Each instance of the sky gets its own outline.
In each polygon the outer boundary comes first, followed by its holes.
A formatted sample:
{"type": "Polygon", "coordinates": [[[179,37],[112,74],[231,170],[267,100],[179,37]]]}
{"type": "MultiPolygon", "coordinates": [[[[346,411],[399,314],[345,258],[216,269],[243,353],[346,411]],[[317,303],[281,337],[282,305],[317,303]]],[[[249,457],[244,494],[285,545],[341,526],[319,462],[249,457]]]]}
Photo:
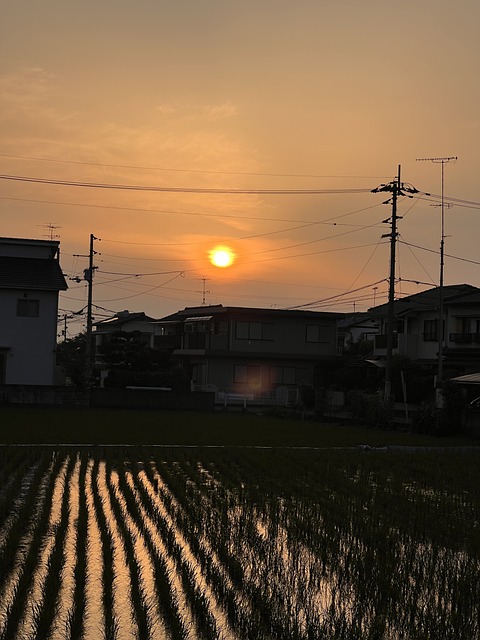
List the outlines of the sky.
{"type": "Polygon", "coordinates": [[[480,259],[478,248],[480,141],[480,4],[472,0],[407,0],[401,4],[383,0],[263,0],[236,2],[232,0],[86,0],[80,4],[62,0],[20,0],[3,4],[0,40],[0,236],[60,240],[62,266],[70,288],[60,296],[60,315],[67,318],[68,338],[84,329],[88,286],[83,278],[91,234],[95,235],[94,319],[99,320],[124,309],[160,318],[185,307],[212,304],[274,308],[301,308],[349,313],[362,311],[387,300],[390,253],[390,194],[371,190],[399,178],[420,193],[399,198],[395,296],[401,297],[439,284],[442,229],[445,242],[444,284],[480,284],[480,259]],[[225,269],[211,265],[209,254],[217,246],[229,247],[236,259],[225,269]],[[444,163],[418,158],[456,158],[444,163]],[[444,189],[443,226],[441,212],[442,172],[444,189]]]}

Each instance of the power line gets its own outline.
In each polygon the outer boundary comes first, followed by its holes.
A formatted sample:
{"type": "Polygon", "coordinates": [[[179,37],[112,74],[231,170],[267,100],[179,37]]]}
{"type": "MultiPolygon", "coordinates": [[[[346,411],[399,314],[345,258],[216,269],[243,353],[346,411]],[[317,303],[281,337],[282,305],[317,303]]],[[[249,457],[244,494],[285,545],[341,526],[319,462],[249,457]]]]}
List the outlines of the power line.
{"type": "MultiPolygon", "coordinates": [[[[409,243],[404,240],[399,240],[400,243],[428,252],[433,253],[440,256],[440,251],[424,247],[411,243],[409,243]]],[[[480,261],[477,261],[446,253],[445,252],[445,257],[472,264],[480,265],[480,261]]]]}
{"type": "Polygon", "coordinates": [[[322,303],[329,301],[338,300],[346,295],[350,295],[357,292],[374,286],[387,281],[385,278],[363,286],[350,291],[311,302],[288,308],[293,310],[296,309],[300,309],[313,306],[322,303]]]}
{"type": "Polygon", "coordinates": [[[80,161],[54,159],[6,154],[0,154],[0,157],[56,163],[90,166],[107,167],[113,168],[147,170],[186,173],[214,174],[225,175],[237,175],[257,177],[278,177],[311,178],[368,179],[387,179],[389,176],[369,176],[347,175],[327,175],[305,174],[264,173],[250,172],[217,171],[193,169],[165,168],[158,167],[131,165],[111,164],[80,161]]]}
{"type": "Polygon", "coordinates": [[[82,182],[54,179],[47,179],[35,177],[8,175],[2,174],[0,179],[12,181],[40,184],[109,190],[118,190],[148,192],[190,193],[211,194],[264,195],[314,195],[349,194],[370,193],[371,189],[234,189],[212,188],[190,187],[163,187],[152,185],[134,185],[107,183],[100,183],[82,182]]]}
{"type": "MultiPolygon", "coordinates": [[[[14,197],[0,196],[0,200],[7,200],[32,203],[67,206],[124,211],[128,211],[150,213],[160,213],[176,215],[182,215],[217,218],[232,218],[236,220],[248,220],[272,222],[292,222],[296,223],[303,222],[308,223],[311,221],[304,221],[296,219],[276,218],[267,218],[256,216],[242,216],[234,214],[217,214],[197,212],[157,209],[150,209],[135,207],[123,207],[111,205],[99,205],[91,203],[84,203],[31,199],[14,197]]],[[[145,244],[143,243],[138,243],[117,241],[109,240],[109,242],[113,242],[129,244],[145,244]]]]}

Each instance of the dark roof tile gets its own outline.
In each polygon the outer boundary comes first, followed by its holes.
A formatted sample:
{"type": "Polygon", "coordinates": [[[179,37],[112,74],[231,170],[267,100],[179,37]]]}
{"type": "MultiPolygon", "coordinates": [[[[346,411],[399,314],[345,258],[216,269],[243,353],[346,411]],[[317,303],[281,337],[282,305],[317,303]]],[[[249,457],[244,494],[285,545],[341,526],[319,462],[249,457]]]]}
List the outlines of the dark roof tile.
{"type": "Polygon", "coordinates": [[[0,288],[7,289],[20,289],[53,291],[66,290],[68,287],[58,261],[54,259],[28,258],[4,256],[0,256],[0,288]]]}

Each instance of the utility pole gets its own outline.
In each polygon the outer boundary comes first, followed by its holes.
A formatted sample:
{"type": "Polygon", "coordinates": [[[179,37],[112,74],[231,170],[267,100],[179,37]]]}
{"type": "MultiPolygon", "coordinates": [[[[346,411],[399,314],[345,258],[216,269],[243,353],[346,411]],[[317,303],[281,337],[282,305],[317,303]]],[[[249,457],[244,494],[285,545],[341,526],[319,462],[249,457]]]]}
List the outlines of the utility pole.
{"type": "Polygon", "coordinates": [[[383,220],[386,223],[391,222],[391,233],[382,235],[382,237],[390,237],[390,264],[389,287],[388,300],[387,323],[386,331],[387,337],[386,364],[385,373],[384,400],[385,404],[389,403],[391,395],[392,367],[393,342],[394,332],[394,317],[395,283],[396,243],[398,234],[397,229],[397,220],[402,218],[397,213],[397,201],[399,196],[404,196],[405,192],[412,193],[418,192],[414,187],[406,185],[400,181],[401,170],[401,166],[398,164],[398,173],[396,179],[390,183],[381,185],[372,191],[375,192],[388,192],[392,193],[392,197],[383,204],[392,204],[392,214],[390,219],[383,220]]]}
{"type": "Polygon", "coordinates": [[[87,313],[86,340],[86,369],[89,383],[92,365],[92,312],[93,290],[93,279],[94,271],[96,268],[93,263],[95,253],[94,248],[94,241],[98,239],[92,234],[90,234],[90,241],[88,259],[89,257],[89,264],[88,268],[84,270],[84,278],[88,284],[87,313]]]}
{"type": "Polygon", "coordinates": [[[445,233],[445,220],[444,215],[445,211],[444,192],[444,172],[445,164],[458,160],[457,156],[441,157],[419,158],[416,161],[429,161],[434,163],[441,164],[441,230],[440,253],[439,297],[438,343],[438,367],[436,389],[436,403],[439,408],[443,403],[441,393],[443,385],[443,356],[445,335],[444,320],[444,255],[445,233]]]}

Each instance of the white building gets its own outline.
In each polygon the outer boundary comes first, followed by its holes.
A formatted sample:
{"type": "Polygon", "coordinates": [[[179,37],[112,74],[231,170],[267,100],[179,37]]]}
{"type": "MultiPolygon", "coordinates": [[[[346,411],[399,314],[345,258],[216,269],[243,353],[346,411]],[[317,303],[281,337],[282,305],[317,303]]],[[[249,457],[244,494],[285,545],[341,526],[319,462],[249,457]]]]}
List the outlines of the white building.
{"type": "Polygon", "coordinates": [[[25,385],[53,385],[55,377],[58,295],[60,290],[67,290],[67,285],[59,264],[59,241],[10,238],[0,238],[0,384],[25,385]]]}

